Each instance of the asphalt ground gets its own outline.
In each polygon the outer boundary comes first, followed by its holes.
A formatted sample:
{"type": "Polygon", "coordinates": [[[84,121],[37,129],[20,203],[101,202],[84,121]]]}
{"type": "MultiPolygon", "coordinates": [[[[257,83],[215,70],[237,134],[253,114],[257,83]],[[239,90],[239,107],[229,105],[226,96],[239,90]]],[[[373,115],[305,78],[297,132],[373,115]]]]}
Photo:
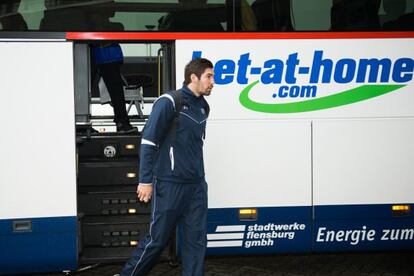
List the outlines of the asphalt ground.
{"type": "MultiPolygon", "coordinates": [[[[271,275],[286,276],[315,275],[321,276],[330,275],[336,275],[347,276],[360,275],[369,276],[374,275],[389,276],[414,275],[414,252],[374,252],[370,253],[349,253],[327,254],[288,254],[252,256],[224,256],[206,257],[205,276],[231,276],[235,275],[242,276],[267,276],[271,275]]],[[[81,267],[78,271],[67,274],[66,275],[93,276],[111,276],[119,272],[122,268],[122,264],[100,264],[89,267],[81,267]]],[[[165,261],[160,261],[151,272],[148,276],[171,276],[180,275],[180,267],[172,267],[165,261]]],[[[51,273],[47,274],[38,274],[35,276],[50,276],[65,275],[65,273],[51,273]]]]}

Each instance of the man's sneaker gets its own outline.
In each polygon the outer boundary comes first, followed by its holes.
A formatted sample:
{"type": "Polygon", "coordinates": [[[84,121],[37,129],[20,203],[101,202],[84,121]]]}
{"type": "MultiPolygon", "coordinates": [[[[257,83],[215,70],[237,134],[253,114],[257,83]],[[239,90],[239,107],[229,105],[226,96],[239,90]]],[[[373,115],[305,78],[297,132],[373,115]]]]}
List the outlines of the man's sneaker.
{"type": "Polygon", "coordinates": [[[117,132],[122,133],[131,133],[138,132],[138,130],[135,126],[134,128],[130,123],[117,123],[116,126],[117,132]]]}

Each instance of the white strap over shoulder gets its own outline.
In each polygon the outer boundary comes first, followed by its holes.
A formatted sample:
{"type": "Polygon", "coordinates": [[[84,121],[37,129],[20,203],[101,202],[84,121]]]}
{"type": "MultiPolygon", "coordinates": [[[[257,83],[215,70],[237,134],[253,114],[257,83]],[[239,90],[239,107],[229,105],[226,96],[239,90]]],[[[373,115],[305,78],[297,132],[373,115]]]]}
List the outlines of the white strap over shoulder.
{"type": "Polygon", "coordinates": [[[142,139],[141,141],[141,145],[142,144],[153,146],[155,146],[157,145],[153,142],[145,139],[142,139]]]}

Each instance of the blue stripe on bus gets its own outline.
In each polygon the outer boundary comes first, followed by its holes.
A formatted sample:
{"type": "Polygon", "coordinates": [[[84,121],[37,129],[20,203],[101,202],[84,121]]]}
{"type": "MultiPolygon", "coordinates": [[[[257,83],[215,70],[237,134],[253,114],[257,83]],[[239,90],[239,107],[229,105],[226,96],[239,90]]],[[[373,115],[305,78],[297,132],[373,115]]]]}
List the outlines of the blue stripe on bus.
{"type": "MultiPolygon", "coordinates": [[[[224,254],[252,254],[298,252],[348,251],[385,250],[414,250],[414,218],[411,213],[393,213],[391,204],[373,204],[371,205],[335,205],[299,207],[263,207],[257,208],[257,220],[251,221],[243,221],[239,219],[239,208],[209,209],[208,222],[208,246],[207,253],[211,255],[224,254]],[[244,230],[237,229],[233,226],[244,226],[244,230]]],[[[409,205],[412,211],[413,204],[404,204],[409,205]]]]}
{"type": "Polygon", "coordinates": [[[69,270],[74,270],[77,266],[77,217],[50,217],[48,218],[35,218],[13,219],[0,220],[0,274],[27,273],[69,270]],[[30,222],[31,226],[31,230],[25,229],[26,222],[30,222]],[[21,226],[14,227],[16,224],[21,226]]]}
{"type": "MultiPolygon", "coordinates": [[[[313,251],[358,251],[381,250],[410,250],[414,249],[414,218],[411,212],[393,212],[392,209],[393,204],[373,204],[369,205],[343,205],[321,206],[315,206],[315,215],[313,237],[313,251]]],[[[409,205],[411,211],[413,207],[413,203],[398,203],[398,205],[409,205]]]]}
{"type": "Polygon", "coordinates": [[[412,217],[402,217],[396,218],[369,220],[364,219],[356,220],[339,220],[319,221],[315,223],[313,237],[313,251],[322,252],[361,251],[401,250],[414,250],[414,221],[412,217]]]}
{"type": "MultiPolygon", "coordinates": [[[[312,243],[311,236],[312,231],[307,228],[311,226],[312,207],[263,207],[257,208],[257,220],[253,221],[246,220],[242,222],[239,218],[239,208],[209,209],[208,216],[208,241],[207,255],[234,254],[257,254],[281,252],[285,253],[292,252],[310,252],[312,243]],[[257,225],[261,225],[270,229],[276,225],[289,225],[295,223],[298,225],[305,225],[305,230],[295,231],[294,236],[283,238],[272,238],[272,235],[277,235],[282,232],[290,232],[288,231],[277,231],[273,230],[263,231],[249,231],[249,227],[253,228],[257,225]],[[240,242],[240,239],[217,240],[211,237],[217,234],[229,234],[233,233],[243,234],[242,244],[239,246],[230,244],[240,242]],[[236,225],[245,225],[245,231],[229,231],[225,232],[217,231],[219,226],[234,226],[236,225]],[[266,233],[271,236],[268,238],[255,238],[255,235],[260,235],[260,233],[266,233]],[[210,247],[215,243],[226,243],[229,244],[222,247],[210,247]],[[259,244],[252,244],[253,241],[261,243],[259,244]]],[[[254,207],[245,207],[249,209],[254,207]]]]}

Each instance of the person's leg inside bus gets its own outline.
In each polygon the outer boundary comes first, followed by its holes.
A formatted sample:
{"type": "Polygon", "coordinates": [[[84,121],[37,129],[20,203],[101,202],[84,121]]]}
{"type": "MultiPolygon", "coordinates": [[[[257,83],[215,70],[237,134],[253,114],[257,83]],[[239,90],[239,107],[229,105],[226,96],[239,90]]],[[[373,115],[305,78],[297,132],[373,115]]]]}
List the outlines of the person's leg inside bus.
{"type": "Polygon", "coordinates": [[[120,71],[120,63],[106,63],[99,66],[100,73],[104,81],[110,95],[111,101],[113,106],[114,114],[114,121],[117,127],[117,131],[132,131],[136,130],[131,125],[126,111],[124,91],[123,90],[124,82],[122,79],[120,71]]]}

